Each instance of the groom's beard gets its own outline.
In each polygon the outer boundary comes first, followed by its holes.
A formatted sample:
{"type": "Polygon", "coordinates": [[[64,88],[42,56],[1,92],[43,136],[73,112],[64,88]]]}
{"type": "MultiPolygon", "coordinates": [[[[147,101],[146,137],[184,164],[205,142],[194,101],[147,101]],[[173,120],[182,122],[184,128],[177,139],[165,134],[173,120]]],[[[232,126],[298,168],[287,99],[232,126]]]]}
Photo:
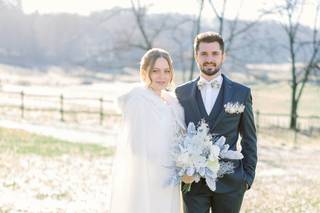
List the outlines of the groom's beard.
{"type": "Polygon", "coordinates": [[[212,62],[210,63],[205,63],[201,66],[200,67],[200,71],[206,75],[209,76],[213,76],[219,72],[221,68],[222,64],[221,64],[218,66],[216,66],[216,63],[212,62]],[[206,68],[205,65],[208,65],[211,64],[217,67],[214,68],[206,68]]]}

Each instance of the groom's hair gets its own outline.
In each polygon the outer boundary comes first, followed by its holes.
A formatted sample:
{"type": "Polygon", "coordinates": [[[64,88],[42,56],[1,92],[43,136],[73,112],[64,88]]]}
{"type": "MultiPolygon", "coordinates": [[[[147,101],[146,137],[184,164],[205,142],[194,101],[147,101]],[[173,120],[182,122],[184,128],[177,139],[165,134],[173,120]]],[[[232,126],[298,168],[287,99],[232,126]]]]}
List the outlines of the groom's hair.
{"type": "Polygon", "coordinates": [[[194,50],[195,56],[197,53],[199,48],[199,44],[202,42],[206,43],[217,42],[219,43],[220,48],[223,54],[224,52],[224,43],[223,39],[220,34],[219,34],[215,32],[210,32],[210,31],[208,32],[204,32],[197,35],[194,40],[194,50]]]}

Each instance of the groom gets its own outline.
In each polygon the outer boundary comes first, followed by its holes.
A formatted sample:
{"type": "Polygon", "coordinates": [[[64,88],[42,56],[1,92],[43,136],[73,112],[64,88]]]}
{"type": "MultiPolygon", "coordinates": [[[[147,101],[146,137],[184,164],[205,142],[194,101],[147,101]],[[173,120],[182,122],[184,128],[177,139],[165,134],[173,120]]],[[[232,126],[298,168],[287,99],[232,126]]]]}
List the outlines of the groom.
{"type": "Polygon", "coordinates": [[[194,41],[194,55],[200,71],[200,76],[196,79],[186,83],[176,88],[176,94],[180,103],[184,107],[184,111],[186,126],[190,122],[197,124],[203,119],[208,123],[211,133],[226,137],[226,144],[230,144],[230,150],[236,150],[239,134],[241,137],[241,151],[244,157],[242,160],[233,160],[234,166],[234,173],[225,175],[216,182],[216,191],[211,191],[202,178],[198,183],[193,182],[193,178],[189,176],[183,176],[183,183],[192,183],[191,191],[183,194],[183,204],[185,213],[209,213],[211,208],[212,213],[235,213],[240,211],[243,198],[245,191],[250,188],[254,180],[257,158],[256,133],[252,108],[252,100],[250,88],[232,81],[221,73],[221,67],[224,61],[224,42],[222,38],[219,34],[212,32],[205,32],[197,35],[194,41]]]}

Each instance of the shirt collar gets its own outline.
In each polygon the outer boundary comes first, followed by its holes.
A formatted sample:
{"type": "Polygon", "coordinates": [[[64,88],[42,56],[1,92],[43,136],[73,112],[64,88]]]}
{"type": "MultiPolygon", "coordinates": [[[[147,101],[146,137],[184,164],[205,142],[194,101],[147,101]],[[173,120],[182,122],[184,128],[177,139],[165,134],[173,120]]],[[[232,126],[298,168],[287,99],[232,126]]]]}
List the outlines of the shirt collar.
{"type": "Polygon", "coordinates": [[[223,79],[222,75],[221,74],[221,73],[213,79],[209,81],[208,81],[200,75],[200,80],[203,81],[210,83],[216,80],[217,81],[222,85],[223,79]]]}

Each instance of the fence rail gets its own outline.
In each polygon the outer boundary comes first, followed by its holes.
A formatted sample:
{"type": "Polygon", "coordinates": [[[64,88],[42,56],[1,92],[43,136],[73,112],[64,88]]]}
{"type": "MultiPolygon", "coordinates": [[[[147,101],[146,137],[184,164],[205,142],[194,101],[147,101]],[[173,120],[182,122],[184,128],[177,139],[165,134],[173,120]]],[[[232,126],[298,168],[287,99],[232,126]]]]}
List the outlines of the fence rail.
{"type": "MultiPolygon", "coordinates": [[[[270,127],[289,128],[290,124],[290,116],[289,114],[281,113],[268,113],[257,111],[255,113],[255,121],[258,132],[260,128],[270,127]]],[[[320,116],[310,115],[311,116],[297,115],[297,126],[296,131],[303,131],[311,135],[315,133],[320,133],[320,116]]]]}
{"type": "MultiPolygon", "coordinates": [[[[4,109],[11,110],[15,109],[19,111],[15,113],[20,115],[21,119],[25,119],[27,112],[47,112],[53,113],[55,112],[59,114],[59,120],[62,122],[67,122],[66,116],[72,114],[83,114],[96,116],[96,121],[97,119],[101,126],[109,117],[119,117],[120,115],[115,108],[114,100],[106,99],[102,97],[68,97],[62,94],[57,95],[28,94],[23,91],[19,92],[12,92],[0,91],[0,109],[4,109]],[[14,97],[9,97],[13,95],[14,97]]],[[[281,113],[269,113],[257,111],[255,113],[255,120],[257,129],[268,127],[274,127],[289,128],[290,116],[289,114],[281,113]]],[[[320,116],[311,115],[311,116],[299,116],[297,118],[298,131],[308,131],[312,134],[315,132],[320,132],[320,116]]]]}
{"type": "Polygon", "coordinates": [[[60,121],[65,122],[65,115],[70,114],[85,114],[98,115],[100,124],[102,125],[107,116],[120,116],[120,114],[116,112],[114,105],[114,100],[106,99],[102,97],[93,98],[91,97],[67,97],[63,94],[59,95],[50,95],[32,94],[28,94],[23,91],[19,92],[12,92],[0,91],[0,99],[2,99],[0,103],[0,108],[12,109],[16,109],[20,111],[20,116],[23,120],[26,116],[26,112],[32,112],[36,111],[40,112],[55,112],[59,113],[60,121]],[[3,97],[3,95],[7,95],[7,97],[3,97]],[[82,102],[87,102],[86,105],[82,102]],[[107,104],[110,107],[106,107],[107,104]],[[90,104],[88,104],[89,100],[90,104]]]}

